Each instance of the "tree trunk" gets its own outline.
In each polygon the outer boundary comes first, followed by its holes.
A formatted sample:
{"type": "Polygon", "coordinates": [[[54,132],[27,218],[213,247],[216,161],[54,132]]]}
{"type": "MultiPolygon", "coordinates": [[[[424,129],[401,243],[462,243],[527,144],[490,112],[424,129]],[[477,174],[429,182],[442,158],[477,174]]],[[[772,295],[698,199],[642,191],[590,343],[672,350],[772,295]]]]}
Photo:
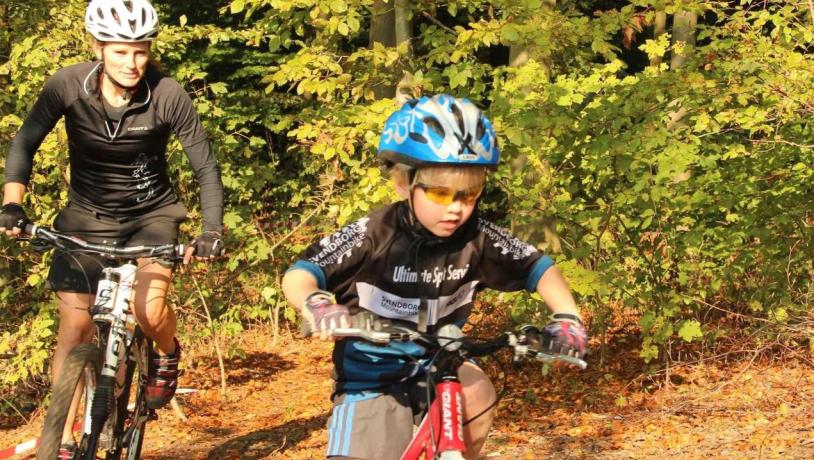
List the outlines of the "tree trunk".
{"type": "MultiPolygon", "coordinates": [[[[546,75],[550,76],[550,54],[535,53],[525,43],[512,45],[510,48],[509,61],[509,67],[519,67],[528,62],[532,54],[535,54],[534,58],[544,67],[546,75]]],[[[544,0],[543,4],[547,11],[553,11],[556,6],[556,0],[544,0]]]]}
{"type": "MultiPolygon", "coordinates": [[[[539,217],[525,223],[520,222],[515,218],[511,219],[510,228],[513,235],[539,248],[545,249],[549,252],[561,252],[561,243],[556,231],[556,219],[552,217],[539,217]]],[[[540,78],[547,80],[551,79],[550,54],[546,53],[535,53],[534,49],[524,44],[517,44],[510,47],[509,62],[510,67],[522,67],[533,57],[541,65],[543,73],[540,78]]],[[[526,187],[530,189],[541,180],[541,172],[528,165],[528,159],[525,155],[521,155],[516,158],[512,159],[510,165],[513,176],[521,176],[526,187]]],[[[544,4],[550,11],[556,7],[556,0],[545,0],[544,4]]]]}
{"type": "Polygon", "coordinates": [[[371,7],[371,24],[369,34],[369,42],[371,46],[375,42],[379,42],[386,46],[394,46],[396,42],[395,35],[395,14],[393,6],[386,0],[376,0],[371,7]]]}
{"type": "Polygon", "coordinates": [[[509,62],[509,67],[519,67],[523,65],[528,62],[529,56],[528,47],[524,44],[518,44],[510,47],[509,62]]]}
{"type": "Polygon", "coordinates": [[[674,14],[673,23],[672,43],[673,47],[680,43],[684,43],[684,50],[680,53],[673,52],[671,58],[670,68],[674,70],[684,65],[687,59],[691,55],[696,42],[695,35],[695,31],[697,23],[697,13],[691,12],[681,11],[674,14]]]}
{"type": "MultiPolygon", "coordinates": [[[[695,36],[695,31],[697,23],[697,14],[692,12],[681,11],[674,13],[672,41],[673,49],[677,44],[684,43],[684,48],[680,54],[674,51],[672,53],[670,66],[671,70],[676,70],[683,66],[691,55],[695,46],[696,41],[695,36]]],[[[667,124],[667,128],[672,130],[683,124],[685,118],[688,112],[686,108],[680,106],[679,100],[675,100],[670,103],[678,108],[669,114],[669,120],[667,124]]]]}
{"type": "Polygon", "coordinates": [[[409,0],[394,0],[395,9],[394,7],[395,25],[394,23],[396,46],[400,45],[405,42],[409,42],[411,38],[411,29],[412,24],[408,17],[410,5],[409,0]]]}
{"type": "MultiPolygon", "coordinates": [[[[658,11],[655,13],[654,24],[654,39],[657,39],[666,32],[666,27],[667,17],[666,12],[662,11],[658,11]]],[[[653,56],[650,61],[650,66],[657,66],[662,63],[663,57],[661,56],[653,56]]]]}
{"type": "MultiPolygon", "coordinates": [[[[376,0],[371,9],[372,13],[369,37],[369,43],[371,48],[376,41],[387,47],[395,47],[410,40],[412,24],[408,17],[408,10],[410,6],[408,0],[376,0]]],[[[395,97],[406,98],[402,95],[413,93],[415,89],[411,86],[412,80],[399,65],[392,69],[394,77],[403,76],[397,85],[380,83],[373,86],[373,91],[376,99],[395,97]]]]}

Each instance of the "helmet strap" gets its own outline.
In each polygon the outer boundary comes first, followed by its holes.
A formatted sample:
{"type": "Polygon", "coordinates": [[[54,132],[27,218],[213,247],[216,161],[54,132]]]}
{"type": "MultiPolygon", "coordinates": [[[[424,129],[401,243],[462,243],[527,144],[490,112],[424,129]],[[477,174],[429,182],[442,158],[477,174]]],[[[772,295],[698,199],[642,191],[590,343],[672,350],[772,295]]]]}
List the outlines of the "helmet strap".
{"type": "Polygon", "coordinates": [[[410,218],[416,223],[418,223],[417,217],[415,214],[415,212],[412,199],[416,184],[417,184],[418,168],[411,168],[408,172],[408,202],[410,210],[410,218]]]}

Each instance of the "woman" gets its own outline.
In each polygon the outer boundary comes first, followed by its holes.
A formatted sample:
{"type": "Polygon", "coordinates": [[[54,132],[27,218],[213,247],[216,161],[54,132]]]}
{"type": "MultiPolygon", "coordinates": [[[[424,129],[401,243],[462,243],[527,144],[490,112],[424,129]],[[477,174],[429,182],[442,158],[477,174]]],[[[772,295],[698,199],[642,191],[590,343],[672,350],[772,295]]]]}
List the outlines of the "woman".
{"type": "MultiPolygon", "coordinates": [[[[150,59],[150,46],[158,31],[157,13],[146,0],[92,0],[87,9],[84,25],[93,38],[91,46],[97,60],[63,68],[49,78],[29,116],[13,140],[7,158],[0,231],[15,237],[28,222],[22,205],[36,150],[61,117],[65,116],[70,158],[69,202],[54,221],[54,227],[92,242],[123,245],[174,243],[180,226],[187,212],[174,193],[167,173],[166,146],[173,131],[183,146],[200,185],[204,229],[183,261],[188,264],[194,250],[196,258],[207,259],[220,254],[223,201],[223,188],[217,164],[190,98],[177,82],[161,74],[150,59]]],[[[176,388],[180,348],[176,339],[176,318],[164,301],[173,268],[142,259],[135,283],[135,314],[144,333],[155,341],[146,403],[154,409],[170,401],[176,388]]],[[[78,344],[92,340],[93,324],[87,309],[92,305],[102,264],[95,257],[55,254],[47,281],[58,297],[60,321],[52,374],[55,379],[67,354],[78,344]]]]}

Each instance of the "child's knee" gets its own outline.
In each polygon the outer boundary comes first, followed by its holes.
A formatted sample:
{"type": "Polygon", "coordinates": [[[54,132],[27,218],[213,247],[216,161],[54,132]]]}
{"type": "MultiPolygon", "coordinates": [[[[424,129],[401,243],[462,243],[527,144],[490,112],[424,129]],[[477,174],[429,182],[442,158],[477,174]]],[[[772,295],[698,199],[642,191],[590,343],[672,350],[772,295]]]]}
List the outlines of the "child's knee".
{"type": "Polygon", "coordinates": [[[461,381],[463,392],[465,402],[475,402],[479,405],[484,407],[494,403],[496,399],[496,391],[489,377],[478,367],[471,363],[466,363],[459,368],[459,378],[461,381]]]}

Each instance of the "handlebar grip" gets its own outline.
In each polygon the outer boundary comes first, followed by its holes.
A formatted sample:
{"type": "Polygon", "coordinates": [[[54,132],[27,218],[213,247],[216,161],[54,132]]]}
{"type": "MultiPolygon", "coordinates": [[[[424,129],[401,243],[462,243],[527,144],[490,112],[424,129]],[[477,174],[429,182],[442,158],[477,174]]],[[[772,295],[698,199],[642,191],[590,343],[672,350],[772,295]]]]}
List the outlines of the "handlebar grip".
{"type": "Polygon", "coordinates": [[[580,358],[572,357],[566,357],[562,360],[570,364],[572,364],[578,367],[582,370],[586,369],[587,367],[587,362],[580,358]]]}
{"type": "Polygon", "coordinates": [[[587,362],[580,358],[572,356],[560,354],[550,354],[543,352],[538,352],[536,359],[540,361],[548,363],[555,361],[562,361],[569,364],[574,365],[578,367],[582,370],[587,369],[587,362]]]}
{"type": "Polygon", "coordinates": [[[309,324],[306,320],[302,319],[300,321],[300,329],[303,336],[303,337],[307,338],[312,336],[313,332],[309,324]]]}
{"type": "Polygon", "coordinates": [[[24,226],[26,227],[23,230],[24,233],[28,235],[35,236],[36,231],[38,227],[36,224],[30,223],[24,226]]]}
{"type": "Polygon", "coordinates": [[[366,329],[356,328],[337,328],[330,331],[330,336],[337,338],[354,337],[363,339],[373,343],[384,344],[390,343],[392,338],[390,333],[386,332],[379,332],[366,329]]]}

